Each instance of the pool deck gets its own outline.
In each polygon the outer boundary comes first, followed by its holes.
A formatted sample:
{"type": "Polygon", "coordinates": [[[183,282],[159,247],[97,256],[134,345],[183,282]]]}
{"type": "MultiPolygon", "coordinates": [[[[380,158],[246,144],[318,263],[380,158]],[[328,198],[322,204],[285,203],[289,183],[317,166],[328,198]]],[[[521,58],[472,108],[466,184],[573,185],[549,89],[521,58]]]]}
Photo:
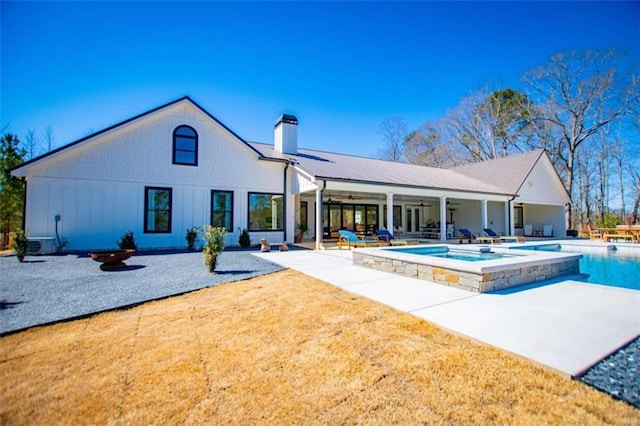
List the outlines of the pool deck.
{"type": "Polygon", "coordinates": [[[640,291],[583,283],[571,280],[533,284],[491,293],[481,294],[352,265],[351,251],[326,250],[322,251],[297,251],[260,253],[255,255],[332,284],[349,292],[363,296],[424,319],[450,331],[528,359],[571,377],[578,376],[590,367],[640,335],[640,291]]]}

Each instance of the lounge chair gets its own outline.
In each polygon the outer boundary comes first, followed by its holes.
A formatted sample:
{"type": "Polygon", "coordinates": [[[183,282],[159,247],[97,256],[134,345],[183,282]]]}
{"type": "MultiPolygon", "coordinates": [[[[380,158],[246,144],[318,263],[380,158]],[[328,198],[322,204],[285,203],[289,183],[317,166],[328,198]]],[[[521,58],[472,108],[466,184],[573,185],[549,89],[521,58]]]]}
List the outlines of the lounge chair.
{"type": "Polygon", "coordinates": [[[393,246],[394,245],[403,245],[416,244],[421,241],[418,239],[401,239],[397,238],[387,230],[383,229],[379,229],[375,231],[375,232],[379,240],[393,246]]]}
{"type": "Polygon", "coordinates": [[[481,237],[483,236],[477,237],[467,229],[463,228],[460,228],[459,231],[461,235],[459,241],[461,244],[464,240],[468,240],[469,244],[475,241],[479,242],[492,243],[499,243],[501,239],[493,237],[481,237]]]}
{"type": "Polygon", "coordinates": [[[532,237],[533,235],[533,225],[531,224],[525,224],[524,227],[524,236],[527,237],[532,237]]]}
{"type": "Polygon", "coordinates": [[[552,237],[553,235],[553,229],[552,225],[544,225],[543,228],[543,237],[552,237]]]}
{"type": "Polygon", "coordinates": [[[504,241],[525,242],[525,238],[522,236],[501,236],[499,235],[494,231],[490,228],[484,228],[483,230],[489,237],[498,238],[501,240],[499,241],[504,241]]]}
{"type": "Polygon", "coordinates": [[[360,239],[357,235],[350,231],[344,230],[338,230],[339,234],[338,245],[339,249],[342,249],[343,244],[346,244],[347,248],[356,247],[360,247],[381,246],[381,241],[377,239],[375,240],[366,240],[360,239]]]}

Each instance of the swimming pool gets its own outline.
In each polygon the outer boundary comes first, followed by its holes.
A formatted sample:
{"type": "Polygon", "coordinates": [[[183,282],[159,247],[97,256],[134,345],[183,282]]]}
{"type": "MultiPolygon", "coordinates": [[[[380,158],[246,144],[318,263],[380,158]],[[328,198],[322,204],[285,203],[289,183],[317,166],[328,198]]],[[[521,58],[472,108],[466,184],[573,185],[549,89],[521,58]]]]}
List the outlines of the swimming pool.
{"type": "Polygon", "coordinates": [[[584,253],[583,257],[580,261],[580,269],[582,273],[589,274],[587,282],[626,288],[640,290],[640,258],[623,255],[616,252],[606,254],[584,253]]]}
{"type": "Polygon", "coordinates": [[[563,242],[562,244],[550,244],[532,245],[516,247],[520,250],[527,250],[553,252],[578,252],[582,254],[580,261],[580,272],[586,275],[583,281],[591,283],[640,290],[640,247],[626,246],[618,247],[612,244],[580,244],[563,242]]]}

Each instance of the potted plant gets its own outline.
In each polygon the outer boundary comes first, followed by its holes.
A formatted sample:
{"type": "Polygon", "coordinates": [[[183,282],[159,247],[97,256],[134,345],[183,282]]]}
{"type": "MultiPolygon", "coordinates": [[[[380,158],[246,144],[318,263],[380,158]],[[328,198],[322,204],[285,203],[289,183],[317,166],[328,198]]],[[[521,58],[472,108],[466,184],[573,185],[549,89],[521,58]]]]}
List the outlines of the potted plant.
{"type": "Polygon", "coordinates": [[[303,239],[304,235],[305,235],[309,232],[309,228],[306,222],[299,222],[296,226],[297,232],[294,238],[294,242],[297,243],[301,243],[303,239]]]}
{"type": "Polygon", "coordinates": [[[23,230],[18,230],[16,233],[11,245],[19,262],[23,262],[25,257],[27,253],[28,245],[28,238],[26,234],[23,230]]]}
{"type": "Polygon", "coordinates": [[[207,268],[208,272],[212,273],[215,269],[218,255],[224,250],[224,237],[226,233],[226,229],[222,227],[214,227],[209,225],[204,232],[204,237],[203,260],[207,268]]]}
{"type": "Polygon", "coordinates": [[[188,244],[188,250],[190,251],[194,251],[195,249],[195,242],[197,238],[199,231],[200,230],[196,227],[192,227],[191,229],[187,229],[186,237],[185,237],[188,244]]]}

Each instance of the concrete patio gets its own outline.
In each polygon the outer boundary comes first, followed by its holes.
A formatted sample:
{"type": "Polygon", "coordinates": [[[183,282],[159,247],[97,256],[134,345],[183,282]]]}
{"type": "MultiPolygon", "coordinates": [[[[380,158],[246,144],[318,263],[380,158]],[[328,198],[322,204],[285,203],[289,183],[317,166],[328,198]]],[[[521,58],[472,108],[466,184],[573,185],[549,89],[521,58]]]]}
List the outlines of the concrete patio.
{"type": "Polygon", "coordinates": [[[453,332],[521,356],[571,377],[579,375],[604,358],[640,335],[640,292],[636,291],[568,280],[520,287],[506,291],[484,294],[479,294],[360,267],[352,266],[351,251],[325,250],[257,253],[263,258],[333,284],[351,293],[358,294],[412,314],[453,332]]]}

